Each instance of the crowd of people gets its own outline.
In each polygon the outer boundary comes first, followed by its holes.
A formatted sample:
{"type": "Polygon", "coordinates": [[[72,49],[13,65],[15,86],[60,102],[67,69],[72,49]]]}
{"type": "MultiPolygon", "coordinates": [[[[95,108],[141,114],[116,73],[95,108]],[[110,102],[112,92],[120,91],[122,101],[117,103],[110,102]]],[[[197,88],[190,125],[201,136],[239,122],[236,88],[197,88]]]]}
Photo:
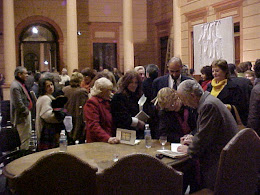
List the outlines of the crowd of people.
{"type": "MultiPolygon", "coordinates": [[[[116,68],[113,72],[106,69],[98,72],[88,67],[80,71],[75,70],[71,76],[67,76],[67,71],[64,67],[61,74],[47,72],[32,74],[28,76],[28,72],[25,67],[17,67],[14,74],[15,78],[10,88],[11,100],[11,123],[17,127],[21,142],[21,149],[28,149],[32,125],[31,120],[35,118],[35,128],[38,140],[38,151],[57,147],[60,133],[65,127],[62,121],[66,115],[72,116],[73,130],[67,133],[69,140],[69,144],[97,142],[106,142],[115,145],[121,141],[116,138],[116,128],[135,130],[138,140],[144,137],[145,122],[135,117],[141,109],[150,116],[147,122],[150,126],[153,139],[157,139],[161,136],[167,136],[169,142],[182,143],[178,150],[190,155],[194,167],[199,162],[201,178],[195,185],[191,185],[191,191],[195,191],[203,187],[213,189],[220,152],[232,137],[239,131],[234,110],[238,111],[244,126],[252,127],[260,136],[260,59],[256,60],[253,71],[251,63],[247,62],[240,63],[239,65],[229,64],[223,59],[213,61],[211,65],[204,66],[201,70],[201,80],[197,81],[191,76],[182,74],[183,63],[179,57],[173,57],[168,63],[168,74],[159,77],[159,69],[157,65],[150,64],[145,67],[138,66],[122,75],[116,68]],[[144,105],[140,106],[139,100],[142,96],[146,98],[144,105]],[[35,99],[30,94],[35,94],[35,99]]],[[[191,170],[184,174],[184,186],[191,184],[191,170]]]]}

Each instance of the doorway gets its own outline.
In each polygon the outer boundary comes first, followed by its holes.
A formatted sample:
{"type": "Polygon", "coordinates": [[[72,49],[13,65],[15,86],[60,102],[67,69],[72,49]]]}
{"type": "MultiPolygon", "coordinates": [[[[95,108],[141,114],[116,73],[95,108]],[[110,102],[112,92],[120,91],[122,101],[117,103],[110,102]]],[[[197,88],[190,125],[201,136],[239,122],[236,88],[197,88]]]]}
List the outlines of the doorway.
{"type": "Polygon", "coordinates": [[[104,69],[108,69],[109,71],[113,71],[113,68],[117,68],[117,44],[115,43],[93,43],[93,68],[98,71],[102,71],[104,69]]]}
{"type": "Polygon", "coordinates": [[[24,29],[20,36],[20,50],[19,54],[20,58],[20,64],[25,67],[26,67],[28,71],[38,72],[47,71],[53,71],[54,69],[58,69],[58,43],[57,38],[55,34],[48,26],[40,24],[34,24],[29,26],[24,29]]]}

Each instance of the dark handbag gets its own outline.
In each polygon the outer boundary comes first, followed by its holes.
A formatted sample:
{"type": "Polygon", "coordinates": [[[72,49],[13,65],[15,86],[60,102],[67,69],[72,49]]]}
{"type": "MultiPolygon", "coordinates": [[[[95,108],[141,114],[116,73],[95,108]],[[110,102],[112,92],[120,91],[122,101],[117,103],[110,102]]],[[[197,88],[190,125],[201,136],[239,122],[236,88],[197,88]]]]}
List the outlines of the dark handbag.
{"type": "Polygon", "coordinates": [[[19,135],[17,130],[16,127],[10,126],[6,126],[8,127],[2,127],[0,131],[0,151],[4,152],[9,151],[11,151],[15,149],[21,145],[21,143],[19,135]]]}

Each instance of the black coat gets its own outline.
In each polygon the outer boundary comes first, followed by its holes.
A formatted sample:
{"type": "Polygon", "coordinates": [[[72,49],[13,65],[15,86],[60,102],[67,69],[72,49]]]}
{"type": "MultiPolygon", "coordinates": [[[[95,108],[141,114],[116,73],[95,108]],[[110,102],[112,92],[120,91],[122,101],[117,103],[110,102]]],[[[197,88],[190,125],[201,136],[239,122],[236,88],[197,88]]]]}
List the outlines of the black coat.
{"type": "Polygon", "coordinates": [[[242,121],[245,126],[247,125],[247,121],[249,109],[249,104],[251,91],[253,87],[253,86],[250,80],[246,78],[240,77],[231,77],[231,80],[240,87],[241,91],[242,91],[242,95],[240,101],[244,104],[241,106],[244,106],[243,111],[240,115],[242,121]]]}
{"type": "MultiPolygon", "coordinates": [[[[165,75],[155,79],[153,82],[152,86],[153,90],[153,98],[156,97],[159,90],[165,87],[169,87],[169,84],[168,79],[170,75],[168,74],[166,75],[165,75]]],[[[181,82],[188,79],[192,79],[189,77],[181,75],[181,82]]]]}
{"type": "Polygon", "coordinates": [[[147,98],[147,102],[150,102],[152,100],[153,96],[153,90],[152,86],[153,80],[150,78],[148,78],[144,80],[142,84],[142,86],[143,92],[146,98],[147,98]]]}
{"type": "MultiPolygon", "coordinates": [[[[138,102],[139,98],[132,93],[129,93],[129,95],[126,95],[122,93],[116,93],[113,97],[111,101],[111,111],[113,119],[114,126],[117,128],[120,128],[132,130],[137,130],[133,127],[131,127],[132,119],[139,111],[139,107],[138,102]]],[[[139,133],[142,134],[143,134],[143,132],[139,132],[138,130],[137,135],[138,133],[137,137],[139,137],[139,133]]]]}
{"type": "Polygon", "coordinates": [[[258,82],[254,87],[251,92],[249,112],[248,121],[247,125],[249,128],[253,128],[257,133],[260,137],[260,82],[258,82]]]}
{"type": "MultiPolygon", "coordinates": [[[[180,138],[184,136],[184,134],[181,129],[181,126],[176,116],[177,113],[173,111],[168,111],[160,110],[159,113],[159,134],[162,135],[167,136],[167,141],[173,143],[180,143],[180,138]]],[[[187,107],[183,107],[179,113],[183,116],[183,109],[188,109],[189,112],[188,123],[193,135],[194,134],[196,133],[196,119],[197,114],[196,110],[187,107]]]]}
{"type": "MultiPolygon", "coordinates": [[[[225,86],[218,95],[217,98],[221,100],[224,104],[228,104],[236,106],[240,116],[241,118],[242,113],[243,113],[246,106],[245,102],[241,102],[244,100],[240,98],[244,96],[242,96],[242,92],[239,86],[236,84],[230,79],[228,79],[227,83],[225,86]]],[[[211,92],[212,88],[212,84],[210,83],[208,86],[207,91],[211,92]]],[[[235,118],[235,114],[232,110],[232,114],[235,118]]]]}

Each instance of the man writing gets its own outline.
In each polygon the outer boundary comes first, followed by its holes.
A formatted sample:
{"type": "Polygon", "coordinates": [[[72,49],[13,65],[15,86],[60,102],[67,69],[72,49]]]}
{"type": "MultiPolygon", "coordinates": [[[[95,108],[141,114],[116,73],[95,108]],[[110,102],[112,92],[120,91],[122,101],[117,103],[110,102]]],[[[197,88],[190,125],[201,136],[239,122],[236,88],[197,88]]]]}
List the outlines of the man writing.
{"type": "Polygon", "coordinates": [[[29,148],[29,141],[31,133],[31,116],[30,111],[32,107],[32,102],[25,85],[25,82],[28,76],[28,74],[26,68],[19,66],[15,69],[14,75],[15,79],[12,83],[10,89],[10,94],[11,100],[10,98],[11,119],[11,123],[16,127],[19,134],[20,139],[21,143],[20,149],[23,149],[28,150],[29,148]]]}
{"type": "MultiPolygon", "coordinates": [[[[193,136],[187,136],[181,140],[183,145],[178,148],[178,151],[186,153],[190,156],[191,159],[199,160],[199,165],[201,177],[201,187],[204,188],[214,189],[214,187],[220,154],[222,150],[225,146],[238,131],[237,124],[233,117],[231,113],[226,107],[219,99],[214,97],[208,92],[204,92],[201,86],[194,80],[186,80],[179,85],[177,92],[184,105],[197,109],[198,114],[197,125],[197,133],[193,136]]],[[[184,175],[184,181],[185,179],[185,173],[184,175]]]]}

